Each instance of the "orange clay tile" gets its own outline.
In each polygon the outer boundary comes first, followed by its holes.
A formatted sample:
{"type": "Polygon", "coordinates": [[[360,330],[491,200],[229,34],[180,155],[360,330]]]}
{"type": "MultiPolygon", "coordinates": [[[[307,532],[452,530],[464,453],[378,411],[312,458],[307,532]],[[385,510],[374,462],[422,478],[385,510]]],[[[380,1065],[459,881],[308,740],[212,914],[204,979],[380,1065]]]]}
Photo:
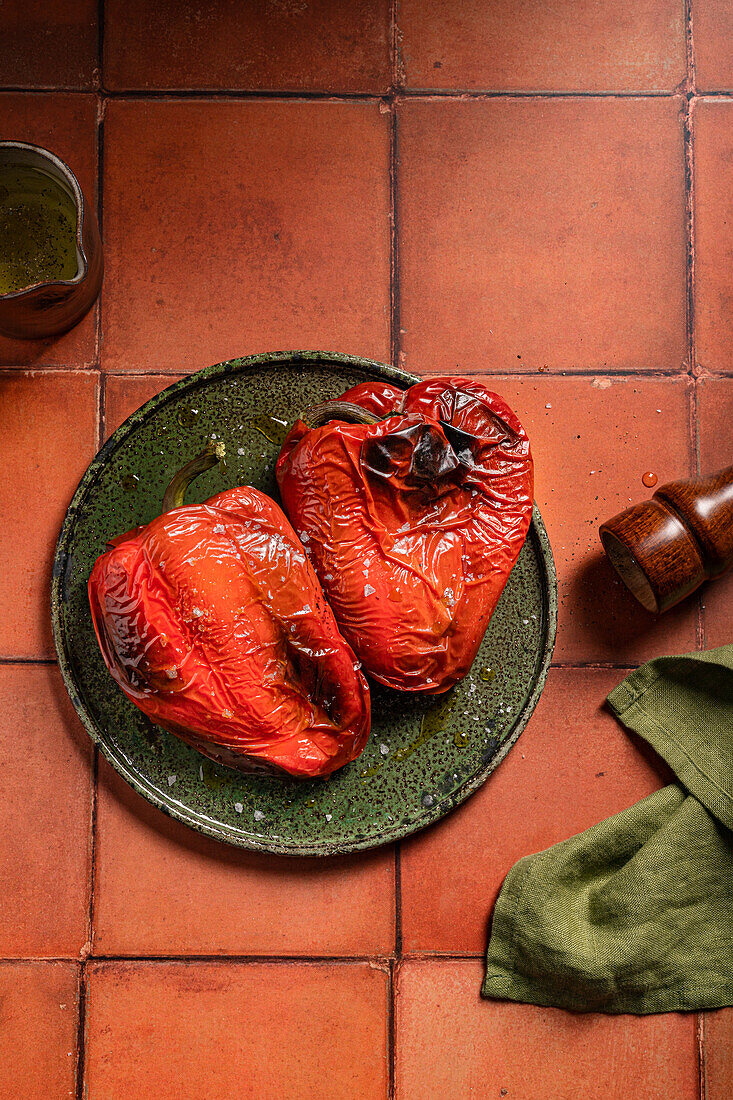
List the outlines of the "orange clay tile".
{"type": "Polygon", "coordinates": [[[100,769],[96,855],[95,952],[105,954],[144,954],[347,955],[388,954],[394,949],[394,861],[391,847],[370,855],[322,860],[289,859],[244,852],[204,837],[161,814],[138,796],[104,764],[100,769]]]}
{"type": "Polygon", "coordinates": [[[97,60],[97,0],[7,0],[0,8],[0,86],[36,88],[89,88],[93,86],[97,60]]]}
{"type": "Polygon", "coordinates": [[[682,98],[641,99],[627,98],[517,98],[464,101],[408,101],[398,111],[398,218],[402,365],[417,373],[524,370],[682,369],[686,356],[685,217],[682,98]]]}
{"type": "MultiPolygon", "coordinates": [[[[733,461],[733,378],[704,377],[700,380],[698,386],[698,406],[700,441],[700,460],[702,473],[707,474],[731,465],[733,461]]],[[[732,639],[733,607],[733,574],[729,574],[706,586],[701,592],[705,626],[705,645],[711,647],[730,643],[732,639]]]]}
{"type": "Polygon", "coordinates": [[[0,957],[78,956],[88,937],[89,859],[91,819],[91,745],[74,712],[55,667],[47,665],[0,666],[0,755],[4,763],[0,771],[0,819],[3,842],[0,846],[0,957]]]}
{"type": "Polygon", "coordinates": [[[630,1095],[652,1100],[692,1100],[698,1096],[698,1068],[695,1015],[691,1013],[636,1017],[570,1013],[556,1009],[483,1000],[479,994],[483,971],[482,961],[413,960],[405,962],[399,971],[396,1007],[397,1044],[395,1100],[440,1100],[475,1097],[514,1100],[572,1100],[626,1100],[630,1095]]]}
{"type": "Polygon", "coordinates": [[[686,378],[610,377],[552,377],[543,372],[530,378],[498,377],[485,379],[515,410],[529,432],[535,463],[535,496],[547,525],[559,577],[560,611],[555,661],[600,661],[631,666],[665,652],[682,652],[695,648],[697,621],[696,601],[687,601],[660,617],[652,616],[631,596],[605,558],[597,531],[601,522],[652,493],[641,483],[644,472],[655,471],[659,483],[692,474],[689,432],[690,382],[686,378]]]}
{"type": "Polygon", "coordinates": [[[694,50],[697,89],[703,92],[725,91],[733,89],[733,50],[731,46],[733,39],[733,8],[728,0],[700,0],[694,4],[693,15],[694,50]]]}
{"type": "Polygon", "coordinates": [[[705,369],[712,371],[733,369],[733,292],[731,288],[731,268],[733,264],[733,102],[728,99],[697,102],[693,111],[694,180],[695,302],[696,351],[698,363],[705,369]]]}
{"type": "Polygon", "coordinates": [[[64,513],[81,476],[95,452],[97,401],[97,377],[86,372],[0,372],[0,415],[2,419],[0,454],[4,476],[0,480],[0,509],[6,532],[0,544],[0,657],[30,657],[53,655],[50,620],[50,581],[53,552],[64,513]]]}
{"type": "Polygon", "coordinates": [[[77,965],[67,962],[4,962],[0,963],[0,1030],[2,1034],[2,1065],[0,1069],[0,1100],[36,1100],[73,1097],[75,1093],[77,1019],[77,965]]]}
{"type": "MultiPolygon", "coordinates": [[[[140,963],[93,963],[89,969],[86,1026],[86,1094],[96,1100],[145,1100],[152,1095],[159,1100],[181,1100],[182,1096],[221,1100],[244,1096],[267,1100],[387,1100],[388,974],[376,965],[345,963],[140,963]]],[[[245,894],[231,904],[249,904],[245,894]]]]}
{"type": "MultiPolygon", "coordinates": [[[[32,94],[0,93],[1,139],[29,142],[49,149],[65,161],[77,177],[88,202],[94,204],[96,200],[96,106],[93,95],[73,94],[32,94]]],[[[44,340],[19,340],[0,335],[0,366],[18,365],[80,367],[91,365],[96,357],[96,319],[97,305],[67,334],[44,340]]],[[[0,59],[6,46],[0,29],[0,59]]],[[[4,7],[0,5],[0,28],[2,23],[4,7]]]]}
{"type": "Polygon", "coordinates": [[[117,376],[111,375],[105,378],[105,436],[108,437],[123,421],[155,395],[175,382],[177,376],[165,375],[117,376]]]}
{"type": "Polygon", "coordinates": [[[667,768],[649,751],[642,751],[603,705],[607,693],[624,678],[624,670],[578,669],[553,669],[537,710],[516,746],[487,783],[463,806],[444,821],[403,845],[401,860],[403,945],[405,952],[481,953],[486,949],[488,921],[498,892],[509,869],[520,857],[544,849],[583,830],[643,798],[667,781],[667,768]]]}
{"type": "Polygon", "coordinates": [[[111,371],[161,370],[179,373],[252,352],[302,347],[353,352],[382,359],[390,357],[389,117],[370,102],[216,100],[208,102],[110,102],[106,115],[104,169],[107,278],[103,299],[104,335],[102,366],[111,371]]]}
{"type": "Polygon", "coordinates": [[[686,76],[684,9],[676,0],[622,0],[613,4],[599,4],[592,0],[558,0],[552,4],[526,0],[463,0],[459,3],[437,3],[433,0],[402,0],[397,7],[402,78],[407,88],[519,91],[672,91],[686,76]]]}
{"type": "Polygon", "coordinates": [[[276,0],[266,4],[232,3],[227,0],[209,0],[204,6],[189,0],[108,0],[105,6],[105,42],[104,71],[105,85],[113,89],[273,89],[281,91],[386,92],[390,84],[390,0],[350,0],[346,4],[327,0],[276,0]]]}

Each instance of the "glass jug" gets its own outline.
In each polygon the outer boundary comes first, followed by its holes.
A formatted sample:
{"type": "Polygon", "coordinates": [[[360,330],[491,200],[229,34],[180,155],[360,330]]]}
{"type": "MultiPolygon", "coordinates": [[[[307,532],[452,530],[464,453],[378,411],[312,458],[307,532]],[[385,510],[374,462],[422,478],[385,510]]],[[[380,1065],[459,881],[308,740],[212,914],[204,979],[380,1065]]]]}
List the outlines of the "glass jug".
{"type": "Polygon", "coordinates": [[[0,331],[8,336],[33,339],[54,336],[67,330],[77,323],[91,307],[99,294],[103,272],[102,248],[95,212],[86,202],[76,177],[66,164],[51,152],[32,144],[0,140],[0,331]]]}

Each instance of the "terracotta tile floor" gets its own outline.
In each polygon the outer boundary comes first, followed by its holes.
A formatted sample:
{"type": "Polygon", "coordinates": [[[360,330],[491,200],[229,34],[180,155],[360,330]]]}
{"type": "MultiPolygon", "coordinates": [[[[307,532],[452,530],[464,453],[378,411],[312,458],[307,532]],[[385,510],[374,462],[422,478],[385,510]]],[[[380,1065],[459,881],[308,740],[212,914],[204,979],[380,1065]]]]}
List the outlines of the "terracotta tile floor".
{"type": "Polygon", "coordinates": [[[0,547],[0,1036],[0,1100],[62,1097],[307,1098],[578,1100],[725,1100],[733,1094],[733,1013],[608,1018],[481,1001],[479,992],[488,913],[513,860],[592,824],[667,782],[663,766],[629,739],[600,704],[625,670],[653,655],[731,640],[733,578],[657,620],[639,611],[598,552],[597,523],[647,494],[640,475],[652,468],[661,481],[730,463],[733,414],[733,18],[728,0],[649,0],[460,0],[269,0],[262,4],[160,0],[11,1],[0,6],[0,135],[49,145],[72,165],[102,219],[107,273],[100,304],[74,331],[60,339],[27,343],[0,338],[0,509],[5,523],[0,547]],[[537,460],[537,494],[552,540],[560,579],[560,625],[553,669],[537,713],[509,758],[479,793],[442,824],[395,849],[308,866],[224,849],[159,815],[95,758],[53,666],[47,607],[48,574],[55,536],[73,487],[99,444],[134,409],[175,378],[221,358],[282,347],[329,348],[401,363],[416,373],[461,372],[488,377],[528,424],[537,460]]]}

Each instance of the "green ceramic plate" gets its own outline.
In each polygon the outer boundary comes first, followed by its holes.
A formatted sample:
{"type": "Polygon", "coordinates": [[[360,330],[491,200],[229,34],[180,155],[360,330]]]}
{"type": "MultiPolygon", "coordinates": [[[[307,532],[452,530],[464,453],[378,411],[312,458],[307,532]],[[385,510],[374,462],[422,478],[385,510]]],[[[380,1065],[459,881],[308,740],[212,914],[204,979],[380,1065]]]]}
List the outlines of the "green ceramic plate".
{"type": "Polygon", "coordinates": [[[273,466],[279,449],[278,422],[290,423],[303,408],[370,378],[385,378],[405,388],[418,379],[375,362],[335,354],[296,352],[249,357],[213,366],[172,385],[133,414],[105,444],[84,475],[66,515],[55,555],[52,600],[54,637],[64,681],[82,721],[113,767],[150,802],[193,828],[234,845],[283,854],[324,855],[379,846],[405,836],[437,820],[476,791],[514,744],[538,701],[547,674],[556,630],[557,589],[552,555],[542,520],[536,507],[530,533],[492,619],[471,674],[447,696],[431,702],[373,685],[371,738],[361,757],[326,780],[300,781],[248,777],[214,764],[147,720],[116,687],[101,660],[86,598],[87,579],[108,538],[156,517],[169,478],[213,436],[226,443],[227,463],[198,478],[186,499],[200,502],[226,487],[247,482],[277,497],[273,466]]]}

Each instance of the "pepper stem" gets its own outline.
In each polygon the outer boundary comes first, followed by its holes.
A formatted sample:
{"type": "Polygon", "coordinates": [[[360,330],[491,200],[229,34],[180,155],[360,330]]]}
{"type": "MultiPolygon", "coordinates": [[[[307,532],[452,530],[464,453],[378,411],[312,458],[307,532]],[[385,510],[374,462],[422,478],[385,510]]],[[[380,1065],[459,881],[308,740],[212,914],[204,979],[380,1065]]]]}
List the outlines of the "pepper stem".
{"type": "Polygon", "coordinates": [[[333,420],[340,420],[349,423],[370,425],[378,422],[382,418],[367,411],[355,403],[337,400],[330,400],[310,407],[301,415],[301,419],[312,429],[320,427],[333,420]]]}
{"type": "Polygon", "coordinates": [[[186,492],[191,482],[204,472],[210,469],[225,458],[225,446],[222,441],[208,443],[207,447],[197,456],[186,464],[174,475],[165,492],[162,504],[162,515],[183,505],[186,492]]]}

